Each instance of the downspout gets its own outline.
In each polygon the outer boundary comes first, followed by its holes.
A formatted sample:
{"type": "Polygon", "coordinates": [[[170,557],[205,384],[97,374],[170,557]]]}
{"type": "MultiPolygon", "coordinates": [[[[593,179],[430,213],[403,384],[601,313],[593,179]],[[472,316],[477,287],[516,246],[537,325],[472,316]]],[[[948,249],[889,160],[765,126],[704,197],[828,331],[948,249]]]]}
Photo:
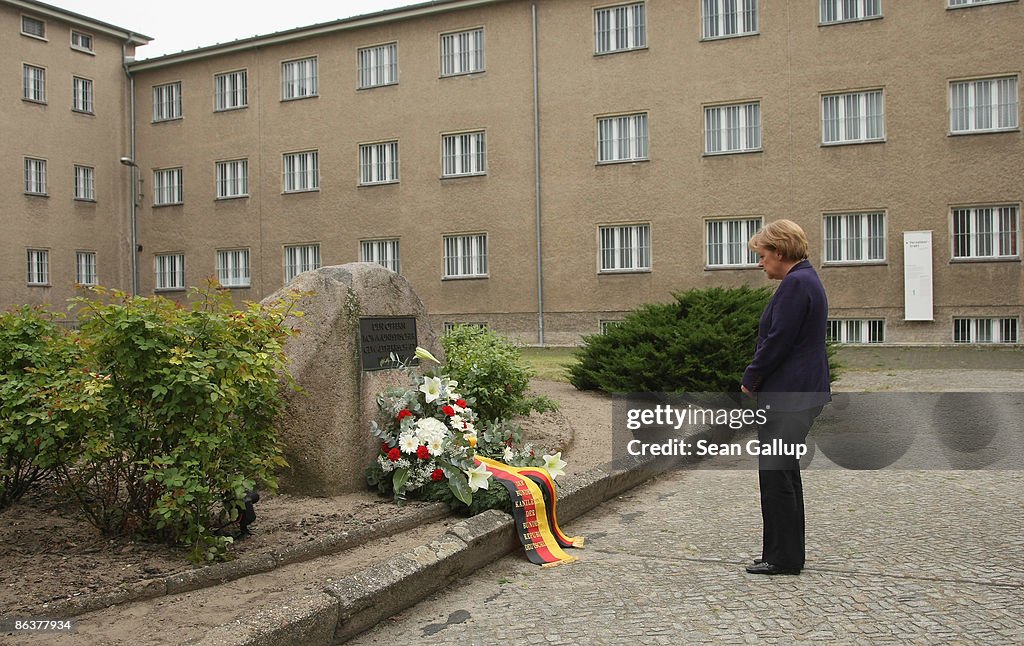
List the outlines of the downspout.
{"type": "Polygon", "coordinates": [[[131,296],[137,296],[139,291],[138,245],[137,218],[139,174],[140,170],[137,164],[136,149],[136,110],[134,77],[129,70],[127,59],[127,46],[131,41],[132,35],[129,31],[129,38],[122,46],[122,65],[129,82],[130,136],[131,182],[129,197],[130,201],[130,259],[131,281],[131,296]]]}
{"type": "Polygon", "coordinates": [[[532,31],[532,61],[533,83],[533,117],[535,168],[535,225],[537,276],[537,311],[538,345],[543,347],[545,343],[543,289],[542,229],[540,134],[539,117],[539,86],[538,53],[537,6],[535,0],[531,3],[532,31]]]}

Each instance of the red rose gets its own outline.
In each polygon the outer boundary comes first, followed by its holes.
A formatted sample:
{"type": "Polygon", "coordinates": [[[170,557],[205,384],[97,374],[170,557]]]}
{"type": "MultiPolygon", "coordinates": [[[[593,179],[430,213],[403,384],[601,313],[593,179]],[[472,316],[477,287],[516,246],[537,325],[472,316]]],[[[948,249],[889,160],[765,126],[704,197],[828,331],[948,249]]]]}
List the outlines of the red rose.
{"type": "Polygon", "coordinates": [[[442,469],[435,469],[431,474],[431,479],[434,481],[440,481],[444,479],[444,473],[442,469]]]}
{"type": "Polygon", "coordinates": [[[397,415],[397,420],[400,421],[405,418],[407,417],[411,417],[412,413],[407,409],[402,409],[397,415]]]}
{"type": "Polygon", "coordinates": [[[381,446],[381,451],[386,454],[388,453],[390,449],[388,444],[386,443],[382,443],[381,446]]]}
{"type": "Polygon", "coordinates": [[[401,456],[400,450],[396,447],[391,449],[388,453],[388,457],[393,463],[399,460],[401,456]]]}
{"type": "Polygon", "coordinates": [[[468,405],[467,404],[466,400],[462,399],[458,399],[455,404],[460,407],[464,408],[468,405]]]}
{"type": "Polygon", "coordinates": [[[421,460],[426,460],[430,458],[430,454],[428,449],[425,445],[420,445],[417,449],[417,457],[421,460]]]}
{"type": "Polygon", "coordinates": [[[455,415],[455,411],[453,407],[450,405],[444,405],[442,408],[442,412],[446,415],[450,417],[455,415]]]}

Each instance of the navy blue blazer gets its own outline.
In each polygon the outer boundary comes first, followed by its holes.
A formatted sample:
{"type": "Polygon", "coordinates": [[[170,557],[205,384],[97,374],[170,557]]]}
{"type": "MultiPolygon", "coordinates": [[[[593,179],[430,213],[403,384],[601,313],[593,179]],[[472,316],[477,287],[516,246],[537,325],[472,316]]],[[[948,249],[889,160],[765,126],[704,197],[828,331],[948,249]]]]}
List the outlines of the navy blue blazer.
{"type": "Polygon", "coordinates": [[[742,378],[742,384],[753,393],[757,393],[759,406],[771,405],[772,409],[785,411],[804,410],[820,406],[830,400],[830,380],[825,340],[826,336],[828,304],[824,287],[810,263],[805,259],[796,264],[782,280],[760,318],[756,351],[742,378]]]}

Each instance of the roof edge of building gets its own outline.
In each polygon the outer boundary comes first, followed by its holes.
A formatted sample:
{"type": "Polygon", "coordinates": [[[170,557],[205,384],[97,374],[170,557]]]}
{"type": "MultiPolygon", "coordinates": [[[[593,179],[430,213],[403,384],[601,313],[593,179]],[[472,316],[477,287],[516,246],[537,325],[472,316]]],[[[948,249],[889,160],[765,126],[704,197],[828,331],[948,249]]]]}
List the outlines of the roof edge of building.
{"type": "Polygon", "coordinates": [[[32,12],[66,21],[76,25],[86,27],[96,31],[101,31],[109,35],[124,39],[135,45],[144,45],[154,40],[152,37],[80,14],[35,0],[0,0],[0,2],[32,12]]]}

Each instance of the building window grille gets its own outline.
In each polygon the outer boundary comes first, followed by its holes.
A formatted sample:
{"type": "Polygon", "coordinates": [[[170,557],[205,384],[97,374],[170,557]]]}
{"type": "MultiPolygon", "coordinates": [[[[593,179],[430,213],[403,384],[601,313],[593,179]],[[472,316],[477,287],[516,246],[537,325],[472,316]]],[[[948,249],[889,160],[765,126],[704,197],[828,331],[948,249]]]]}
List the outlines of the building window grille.
{"type": "Polygon", "coordinates": [[[223,111],[247,107],[247,70],[239,70],[215,75],[214,80],[215,111],[223,111]]]}
{"type": "Polygon", "coordinates": [[[155,206],[178,204],[183,202],[183,178],[182,168],[178,168],[162,169],[154,171],[153,202],[155,206]]]}
{"type": "Polygon", "coordinates": [[[641,2],[633,4],[595,9],[595,51],[600,54],[644,48],[647,46],[646,35],[646,27],[645,4],[641,2]]]}
{"type": "Polygon", "coordinates": [[[648,224],[627,225],[605,226],[599,227],[600,253],[599,267],[601,272],[621,272],[644,271],[651,269],[651,231],[649,223],[648,224]]]}
{"type": "Polygon", "coordinates": [[[877,344],[885,342],[885,328],[884,319],[828,319],[826,339],[830,343],[851,344],[877,344]]]}
{"type": "Polygon", "coordinates": [[[283,155],[283,188],[286,193],[296,192],[313,191],[319,190],[319,176],[318,151],[307,151],[303,152],[291,153],[283,155]]]}
{"type": "Polygon", "coordinates": [[[883,94],[881,90],[822,96],[822,142],[827,143],[849,143],[884,140],[885,135],[883,94]]]}
{"type": "Polygon", "coordinates": [[[460,32],[441,35],[441,76],[448,76],[480,72],[484,70],[484,34],[483,27],[460,32]]]}
{"type": "Polygon", "coordinates": [[[23,99],[34,102],[41,103],[46,103],[46,72],[45,68],[40,67],[28,64],[23,64],[23,99]]]}
{"type": "Polygon", "coordinates": [[[1018,76],[953,82],[950,85],[950,132],[956,134],[986,132],[1017,129],[1019,109],[1018,76]]]}
{"type": "Polygon", "coordinates": [[[873,212],[871,213],[859,213],[826,215],[824,219],[825,235],[825,262],[835,263],[854,262],[876,262],[885,260],[886,236],[884,212],[873,212]]]}
{"type": "Polygon", "coordinates": [[[76,283],[85,286],[93,286],[98,285],[96,253],[85,251],[76,251],[76,283]]]}
{"type": "Polygon", "coordinates": [[[286,246],[284,250],[285,270],[285,283],[289,282],[302,272],[318,269],[321,265],[319,244],[286,246]]]}
{"type": "Polygon", "coordinates": [[[153,87],[153,121],[155,122],[178,119],[182,118],[182,90],[181,81],[153,87]]]}
{"type": "Polygon", "coordinates": [[[74,198],[80,200],[95,201],[95,193],[94,168],[86,166],[74,165],[74,198]]]}
{"type": "Polygon", "coordinates": [[[318,95],[317,61],[316,56],[304,59],[282,63],[282,100],[299,99],[318,95]]]}
{"type": "Polygon", "coordinates": [[[758,9],[757,0],[702,0],[702,23],[703,27],[702,36],[707,39],[754,34],[758,32],[758,9]]]}
{"type": "Polygon", "coordinates": [[[990,259],[1001,258],[1013,258],[1018,256],[1019,218],[1019,207],[1006,205],[968,208],[955,208],[952,212],[953,240],[953,257],[965,259],[974,258],[990,259]]]}
{"type": "Polygon", "coordinates": [[[488,247],[486,234],[475,234],[471,235],[444,236],[444,278],[485,277],[488,273],[488,247]]]}
{"type": "Polygon", "coordinates": [[[360,258],[361,262],[369,262],[379,264],[397,273],[400,271],[399,239],[388,239],[386,240],[376,240],[362,241],[360,244],[360,258]]]}
{"type": "Polygon", "coordinates": [[[649,155],[648,144],[648,116],[645,112],[638,114],[599,118],[597,122],[598,138],[598,163],[647,160],[649,155]]]}
{"type": "Polygon", "coordinates": [[[359,49],[357,54],[358,72],[358,87],[362,89],[390,85],[398,83],[398,55],[397,42],[359,49]]]}
{"type": "Polygon", "coordinates": [[[486,173],[486,147],[485,132],[475,132],[445,135],[442,138],[442,176],[449,177],[467,175],[478,175],[486,173]]]}
{"type": "Polygon", "coordinates": [[[225,287],[250,287],[250,253],[249,249],[234,249],[217,251],[217,274],[219,283],[225,287]]]}
{"type": "Polygon", "coordinates": [[[366,185],[399,182],[399,176],[398,141],[370,144],[364,144],[359,146],[360,166],[360,184],[366,185]]]}
{"type": "Polygon", "coordinates": [[[749,248],[748,242],[751,238],[762,226],[762,218],[749,218],[718,220],[709,220],[706,224],[706,231],[707,249],[706,262],[708,267],[745,267],[758,266],[758,257],[755,251],[749,248]]]}
{"type": "Polygon", "coordinates": [[[820,0],[820,23],[825,24],[862,20],[881,17],[881,0],[820,0]]]}
{"type": "Polygon", "coordinates": [[[705,154],[734,153],[761,150],[761,118],[760,103],[752,103],[709,107],[705,107],[705,154]]]}
{"type": "Polygon", "coordinates": [[[46,195],[47,189],[47,164],[46,160],[31,158],[24,158],[24,181],[25,193],[36,195],[46,195]]]}
{"type": "Polygon", "coordinates": [[[217,181],[217,199],[240,197],[248,196],[248,165],[246,159],[229,161],[217,162],[216,167],[217,181]]]}
{"type": "Polygon", "coordinates": [[[955,343],[976,344],[1015,344],[1019,343],[1018,328],[1018,318],[953,318],[953,339],[955,343]]]}
{"type": "Polygon", "coordinates": [[[27,249],[27,283],[30,285],[49,285],[49,250],[27,249]]]}
{"type": "Polygon", "coordinates": [[[180,290],[185,288],[185,258],[184,254],[167,254],[155,256],[155,264],[156,290],[180,290]]]}

